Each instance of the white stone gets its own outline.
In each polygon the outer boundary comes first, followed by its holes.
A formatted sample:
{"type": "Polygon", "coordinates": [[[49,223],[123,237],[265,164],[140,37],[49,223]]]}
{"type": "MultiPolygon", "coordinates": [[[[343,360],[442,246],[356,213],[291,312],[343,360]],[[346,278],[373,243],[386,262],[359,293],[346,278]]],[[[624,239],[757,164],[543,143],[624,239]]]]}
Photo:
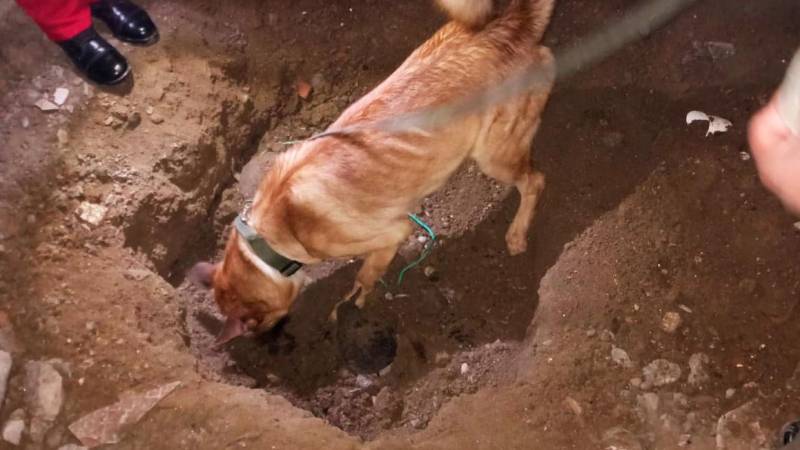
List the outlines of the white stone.
{"type": "Polygon", "coordinates": [[[57,105],[50,101],[46,99],[42,98],[35,102],[35,106],[39,108],[41,111],[45,112],[49,112],[54,111],[60,109],[57,105]]]}
{"type": "Polygon", "coordinates": [[[24,411],[21,409],[16,409],[11,415],[3,427],[2,432],[2,436],[3,440],[17,446],[21,443],[23,433],[25,428],[24,415],[24,411]]]}
{"type": "Polygon", "coordinates": [[[1,408],[4,401],[9,377],[12,366],[12,358],[10,353],[0,350],[0,406],[1,408]]]}
{"type": "Polygon", "coordinates": [[[96,226],[100,224],[104,218],[107,212],[107,208],[101,205],[88,202],[82,202],[79,206],[76,212],[80,219],[89,224],[96,226]]]}
{"type": "Polygon", "coordinates": [[[68,89],[62,87],[58,87],[55,91],[53,95],[53,102],[59,106],[63,105],[66,101],[70,93],[68,89]]]}
{"type": "Polygon", "coordinates": [[[661,386],[673,383],[679,380],[682,372],[679,365],[664,359],[657,359],[652,362],[643,368],[643,377],[647,386],[661,386]]]}
{"type": "Polygon", "coordinates": [[[463,375],[469,372],[469,365],[466,363],[462,363],[460,369],[461,374],[463,375]]]}
{"type": "Polygon", "coordinates": [[[30,362],[25,365],[26,379],[27,401],[31,416],[30,435],[34,443],[41,443],[60,412],[63,404],[64,397],[62,376],[51,364],[44,362],[30,362]]]}
{"type": "Polygon", "coordinates": [[[611,355],[612,361],[621,366],[627,368],[633,367],[633,363],[630,358],[627,352],[624,350],[615,346],[612,346],[611,355]]]}
{"type": "Polygon", "coordinates": [[[710,377],[706,368],[710,361],[709,356],[703,353],[695,353],[689,357],[689,366],[690,372],[688,376],[688,380],[689,384],[696,386],[703,384],[710,379],[710,377]]]}
{"type": "Polygon", "coordinates": [[[682,318],[678,312],[670,311],[665,313],[663,317],[661,323],[661,329],[667,333],[671,334],[675,333],[682,323],[682,318]]]}

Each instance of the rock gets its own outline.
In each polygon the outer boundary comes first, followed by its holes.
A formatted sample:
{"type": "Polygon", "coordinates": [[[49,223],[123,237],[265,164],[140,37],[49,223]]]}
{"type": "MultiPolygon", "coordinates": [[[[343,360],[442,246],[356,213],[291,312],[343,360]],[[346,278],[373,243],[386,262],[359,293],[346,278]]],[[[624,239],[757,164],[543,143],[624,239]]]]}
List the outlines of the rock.
{"type": "Polygon", "coordinates": [[[60,108],[55,104],[46,99],[43,98],[38,100],[33,104],[43,112],[50,112],[55,111],[60,108]]]}
{"type": "Polygon", "coordinates": [[[107,211],[107,208],[101,205],[83,201],[79,206],[76,213],[83,221],[92,225],[96,226],[100,224],[104,218],[107,211]]]}
{"type": "Polygon", "coordinates": [[[373,385],[373,381],[367,377],[363,375],[359,374],[356,378],[355,382],[358,387],[362,389],[365,389],[373,385]]]}
{"type": "Polygon", "coordinates": [[[125,278],[135,281],[141,281],[149,277],[152,273],[151,271],[142,269],[127,269],[124,274],[125,278]]]}
{"type": "Polygon", "coordinates": [[[59,106],[63,105],[66,101],[70,93],[69,89],[60,87],[55,90],[53,97],[53,102],[59,106]]]}
{"type": "Polygon", "coordinates": [[[11,354],[5,351],[0,350],[0,409],[2,406],[4,401],[9,378],[10,373],[12,366],[12,359],[11,354]]]}
{"type": "Polygon", "coordinates": [[[303,99],[307,99],[310,95],[313,88],[311,84],[308,83],[303,80],[297,80],[295,84],[295,88],[298,96],[303,99]]]}
{"type": "Polygon", "coordinates": [[[735,47],[732,43],[716,41],[705,41],[705,46],[714,61],[715,61],[733,56],[736,54],[735,47]]]}
{"type": "Polygon", "coordinates": [[[665,313],[663,317],[661,322],[661,326],[662,330],[670,334],[675,333],[680,326],[682,322],[682,318],[678,312],[671,311],[665,313]]]}
{"type": "Polygon", "coordinates": [[[16,409],[10,416],[4,425],[2,431],[2,437],[5,441],[17,446],[21,443],[22,437],[25,427],[25,412],[21,409],[16,409]]]}
{"type": "Polygon", "coordinates": [[[642,445],[633,433],[621,427],[614,427],[604,432],[602,442],[602,448],[605,450],[642,450],[642,445]]]}
{"type": "Polygon", "coordinates": [[[724,414],[718,419],[716,429],[716,445],[717,449],[740,450],[755,448],[762,448],[766,447],[767,439],[760,425],[754,401],[750,401],[724,414]]]}
{"type": "Polygon", "coordinates": [[[140,125],[142,120],[141,115],[139,112],[134,112],[129,115],[126,125],[126,127],[130,130],[132,130],[136,128],[140,125]]]}
{"type": "Polygon", "coordinates": [[[61,146],[65,146],[69,141],[69,136],[67,130],[61,128],[59,129],[58,129],[56,134],[58,142],[61,146]]]}
{"type": "Polygon", "coordinates": [[[800,231],[800,221],[796,222],[793,225],[796,230],[800,231]]]}
{"type": "Polygon", "coordinates": [[[430,266],[426,266],[423,270],[424,275],[430,280],[433,281],[438,281],[439,279],[439,274],[435,267],[428,265],[430,266]]]}
{"type": "Polygon", "coordinates": [[[735,395],[736,391],[736,390],[732,388],[728,388],[725,393],[725,397],[726,399],[730,399],[735,395]]]}
{"type": "Polygon", "coordinates": [[[625,350],[612,345],[611,355],[612,361],[621,366],[625,368],[633,368],[633,363],[628,354],[625,350]]]}
{"type": "Polygon", "coordinates": [[[23,128],[27,128],[30,126],[30,122],[29,118],[25,117],[23,117],[21,121],[21,124],[23,128]]]}
{"type": "Polygon", "coordinates": [[[641,420],[651,424],[657,423],[659,417],[658,413],[660,401],[658,394],[649,392],[637,396],[637,402],[639,409],[639,413],[641,420]]]}
{"type": "Polygon", "coordinates": [[[447,365],[450,361],[451,360],[451,356],[449,353],[442,351],[436,353],[434,360],[435,364],[440,367],[443,366],[447,365]]]}
{"type": "Polygon", "coordinates": [[[128,108],[120,104],[114,104],[109,110],[111,116],[124,122],[128,120],[129,112],[128,108]]]}
{"type": "Polygon", "coordinates": [[[115,121],[114,117],[110,116],[108,116],[103,122],[103,124],[107,126],[111,126],[115,121]]]}
{"type": "Polygon", "coordinates": [[[281,382],[281,378],[278,376],[272,373],[268,373],[266,376],[267,381],[271,384],[273,385],[277,385],[281,382]]]}
{"type": "Polygon", "coordinates": [[[643,376],[644,380],[643,389],[646,389],[652,386],[658,387],[673,383],[680,379],[682,372],[679,365],[664,359],[657,359],[652,362],[643,368],[643,376]]]}
{"type": "Polygon", "coordinates": [[[31,415],[30,424],[30,436],[34,443],[41,443],[61,411],[64,396],[62,375],[48,363],[42,362],[28,362],[25,366],[26,388],[28,409],[31,415]]]}
{"type": "Polygon", "coordinates": [[[469,371],[469,365],[465,362],[466,363],[462,363],[460,367],[460,373],[463,375],[467,374],[469,371]]]}
{"type": "Polygon", "coordinates": [[[17,353],[22,351],[22,347],[16,336],[12,325],[10,319],[5,311],[0,310],[0,350],[2,350],[11,353],[17,353]]]}
{"type": "Polygon", "coordinates": [[[692,444],[692,436],[689,434],[684,434],[679,437],[678,446],[681,447],[686,447],[692,444]]]}
{"type": "Polygon", "coordinates": [[[156,112],[153,113],[153,114],[149,116],[150,121],[154,124],[160,124],[164,122],[164,120],[165,120],[163,116],[156,112]]]}
{"type": "Polygon", "coordinates": [[[637,388],[641,387],[641,386],[643,382],[641,378],[635,377],[629,381],[629,382],[632,387],[637,388]]]}
{"type": "Polygon", "coordinates": [[[688,381],[690,385],[698,386],[708,381],[710,377],[706,367],[709,364],[710,360],[709,356],[703,353],[695,353],[689,357],[689,368],[690,372],[688,376],[688,381]]]}

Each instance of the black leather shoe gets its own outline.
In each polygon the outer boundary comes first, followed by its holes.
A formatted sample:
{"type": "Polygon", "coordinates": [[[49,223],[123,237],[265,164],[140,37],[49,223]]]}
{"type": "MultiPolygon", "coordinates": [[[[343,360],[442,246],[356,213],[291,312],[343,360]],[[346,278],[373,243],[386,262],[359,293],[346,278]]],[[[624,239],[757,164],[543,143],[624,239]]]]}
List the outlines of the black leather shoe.
{"type": "Polygon", "coordinates": [[[92,15],[106,23],[115,37],[122,41],[138,45],[150,45],[158,42],[159,36],[157,28],[145,10],[127,0],[99,0],[91,4],[92,15]]]}
{"type": "Polygon", "coordinates": [[[123,81],[130,71],[130,67],[124,57],[109,43],[98,34],[93,27],[89,28],[71,39],[58,43],[77,67],[92,81],[101,85],[113,85],[123,81]]]}

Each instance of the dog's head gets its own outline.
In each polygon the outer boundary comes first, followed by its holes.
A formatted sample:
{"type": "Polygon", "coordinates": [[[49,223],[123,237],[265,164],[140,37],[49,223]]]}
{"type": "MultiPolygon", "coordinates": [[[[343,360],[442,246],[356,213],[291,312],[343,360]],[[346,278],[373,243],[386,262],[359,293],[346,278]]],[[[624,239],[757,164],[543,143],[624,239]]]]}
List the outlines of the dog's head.
{"type": "Polygon", "coordinates": [[[217,345],[221,345],[249,331],[259,333],[269,330],[282,318],[287,315],[292,304],[297,297],[305,280],[302,270],[287,278],[275,269],[261,262],[240,239],[237,233],[233,231],[226,247],[223,262],[216,264],[201,262],[194,266],[189,275],[191,280],[213,290],[216,303],[226,318],[223,329],[217,339],[217,345]]]}

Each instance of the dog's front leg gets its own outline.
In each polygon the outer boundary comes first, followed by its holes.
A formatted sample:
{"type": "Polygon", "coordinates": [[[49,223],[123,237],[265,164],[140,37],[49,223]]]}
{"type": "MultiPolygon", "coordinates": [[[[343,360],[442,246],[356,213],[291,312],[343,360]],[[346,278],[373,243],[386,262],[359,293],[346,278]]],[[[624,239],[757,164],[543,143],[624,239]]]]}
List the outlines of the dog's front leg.
{"type": "Polygon", "coordinates": [[[354,300],[357,307],[362,308],[365,304],[367,296],[374,288],[375,283],[382,277],[398,250],[399,244],[396,244],[367,254],[359,271],[353,288],[346,297],[335,305],[330,315],[330,321],[336,321],[337,317],[337,310],[340,305],[345,302],[354,300]]]}

